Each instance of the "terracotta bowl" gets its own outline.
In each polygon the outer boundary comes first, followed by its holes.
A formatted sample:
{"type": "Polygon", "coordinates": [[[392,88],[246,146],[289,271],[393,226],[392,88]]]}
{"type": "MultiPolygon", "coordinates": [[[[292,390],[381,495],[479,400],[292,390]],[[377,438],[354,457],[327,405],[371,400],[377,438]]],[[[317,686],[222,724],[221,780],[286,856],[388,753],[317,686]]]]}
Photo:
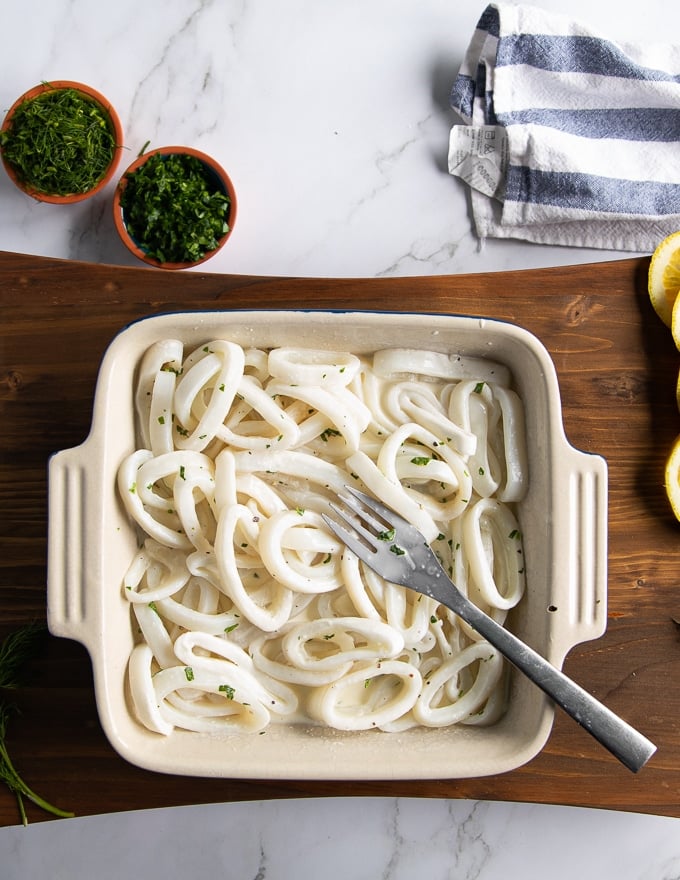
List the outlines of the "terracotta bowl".
{"type": "Polygon", "coordinates": [[[166,146],[151,150],[138,157],[126,170],[120,179],[114,194],[113,205],[114,223],[123,243],[137,258],[151,266],[171,270],[185,269],[201,264],[214,256],[224,245],[233,231],[237,212],[237,201],[234,186],[227,172],[210,156],[194,148],[183,146],[166,146]],[[137,240],[129,231],[121,198],[128,184],[128,179],[154,155],[168,156],[173,155],[186,155],[198,159],[205,167],[210,184],[217,190],[222,192],[229,197],[230,203],[226,218],[229,228],[219,239],[216,247],[206,252],[200,259],[182,262],[161,261],[150,254],[143,242],[137,240]]]}
{"type": "Polygon", "coordinates": [[[75,89],[98,106],[108,118],[114,137],[114,149],[112,159],[106,172],[92,188],[86,191],[62,195],[39,191],[22,178],[13,165],[5,159],[4,151],[0,151],[3,164],[10,178],[19,189],[38,201],[56,204],[68,204],[82,201],[93,196],[105,188],[113,177],[119,162],[124,140],[121,122],[115,110],[106,98],[90,86],[77,82],[65,80],[57,80],[35,86],[20,96],[9,109],[0,130],[4,133],[11,131],[14,115],[19,106],[49,91],[75,89]]]}

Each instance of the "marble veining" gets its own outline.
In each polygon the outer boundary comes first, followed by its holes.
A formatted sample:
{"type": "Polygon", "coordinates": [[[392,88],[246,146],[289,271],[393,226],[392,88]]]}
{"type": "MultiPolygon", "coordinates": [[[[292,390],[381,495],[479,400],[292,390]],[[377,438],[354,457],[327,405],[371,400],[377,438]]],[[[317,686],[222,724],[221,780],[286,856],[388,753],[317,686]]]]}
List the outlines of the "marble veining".
{"type": "MultiPolygon", "coordinates": [[[[229,170],[238,191],[239,215],[235,232],[225,250],[202,268],[213,272],[305,276],[398,276],[506,270],[616,259],[616,252],[539,246],[509,241],[478,242],[472,232],[465,186],[447,173],[448,133],[455,120],[447,95],[484,2],[449,0],[148,0],[144,3],[122,0],[105,6],[85,0],[3,0],[3,75],[0,85],[0,109],[5,110],[22,91],[45,79],[76,79],[95,85],[115,105],[124,124],[126,148],[121,173],[143,146],[183,143],[209,151],[229,170]]],[[[478,880],[593,877],[623,880],[678,880],[680,876],[680,820],[559,807],[446,800],[331,799],[199,806],[102,816],[0,829],[0,876],[5,880],[22,878],[219,877],[260,880],[308,877],[401,880],[407,878],[478,880]]],[[[110,207],[111,188],[96,199],[69,208],[39,204],[23,196],[0,171],[0,249],[125,266],[139,265],[116,238],[110,207]]],[[[643,9],[611,0],[571,0],[569,13],[619,40],[656,41],[680,33],[680,5],[648,0],[643,9]]],[[[562,0],[534,0],[547,10],[564,11],[562,0]]]]}
{"type": "MultiPolygon", "coordinates": [[[[112,101],[123,121],[126,146],[120,172],[146,144],[187,143],[213,153],[231,173],[239,196],[239,218],[229,246],[205,267],[211,271],[256,274],[359,276],[439,274],[560,264],[617,255],[564,248],[539,248],[516,242],[489,242],[481,249],[471,231],[466,188],[446,170],[448,134],[455,117],[448,106],[448,93],[480,9],[436,0],[415,4],[407,0],[315,4],[305,0],[277,4],[260,2],[150,2],[140,6],[125,0],[112,6],[103,20],[95,7],[80,0],[52,5],[46,12],[36,0],[8,0],[6,15],[31,15],[30,35],[7,42],[0,102],[5,108],[27,87],[43,79],[70,78],[92,82],[112,101]]],[[[116,238],[109,207],[110,190],[96,200],[70,208],[32,204],[2,175],[0,179],[0,241],[5,249],[134,266],[135,262],[116,238]]]]}
{"type": "Polygon", "coordinates": [[[111,880],[125,876],[170,877],[224,877],[242,880],[290,880],[321,876],[330,880],[408,880],[417,876],[439,880],[498,880],[509,877],[572,880],[576,877],[627,880],[678,880],[680,876],[680,845],[677,819],[552,806],[404,798],[328,798],[198,806],[127,813],[0,829],[3,880],[23,880],[27,877],[111,880]]]}

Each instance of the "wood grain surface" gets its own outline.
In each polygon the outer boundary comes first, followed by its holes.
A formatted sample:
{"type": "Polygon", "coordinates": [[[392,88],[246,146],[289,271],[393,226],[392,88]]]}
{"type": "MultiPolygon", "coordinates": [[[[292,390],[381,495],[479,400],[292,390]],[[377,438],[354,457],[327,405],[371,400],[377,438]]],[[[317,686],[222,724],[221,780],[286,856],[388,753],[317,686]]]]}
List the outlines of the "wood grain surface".
{"type": "MultiPolygon", "coordinates": [[[[80,815],[184,804],[295,797],[353,795],[448,797],[565,804],[680,816],[680,528],[668,508],[663,487],[663,461],[680,428],[675,392],[680,356],[668,331],[650,308],[646,293],[647,258],[572,267],[477,275],[374,279],[307,279],[244,277],[116,267],[0,253],[0,637],[26,621],[46,619],[47,460],[52,452],[80,444],[89,431],[97,368],[109,342],[129,321],[158,312],[206,308],[350,308],[481,315],[510,320],[537,334],[551,353],[560,380],[566,436],[575,447],[604,455],[609,465],[609,591],[607,632],[603,638],[574,648],[564,668],[573,677],[657,744],[658,752],[638,775],[632,775],[560,711],[544,751],[527,765],[511,773],[483,779],[358,783],[194,779],[146,772],[127,763],[112,750],[99,727],[88,654],[77,643],[50,637],[29,670],[27,684],[18,695],[19,714],[11,718],[8,743],[17,768],[39,793],[80,815]]],[[[0,825],[17,824],[19,818],[13,794],[0,785],[0,825]]],[[[29,805],[30,822],[51,818],[29,805]]]]}

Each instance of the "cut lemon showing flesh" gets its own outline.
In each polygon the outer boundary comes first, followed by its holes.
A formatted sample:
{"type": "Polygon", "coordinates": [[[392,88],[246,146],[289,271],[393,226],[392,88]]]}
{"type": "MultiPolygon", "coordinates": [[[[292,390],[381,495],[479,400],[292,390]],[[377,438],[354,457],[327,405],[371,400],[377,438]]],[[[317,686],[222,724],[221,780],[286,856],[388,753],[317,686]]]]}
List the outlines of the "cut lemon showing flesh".
{"type": "Polygon", "coordinates": [[[677,296],[671,311],[671,329],[673,338],[677,348],[680,350],[680,296],[677,296]]]}
{"type": "Polygon", "coordinates": [[[665,471],[665,487],[669,502],[676,518],[680,521],[680,437],[677,437],[666,462],[665,471]]]}
{"type": "Polygon", "coordinates": [[[665,238],[657,247],[651,258],[648,277],[648,290],[651,302],[657,314],[669,328],[672,324],[672,312],[680,287],[680,230],[665,238]]]}

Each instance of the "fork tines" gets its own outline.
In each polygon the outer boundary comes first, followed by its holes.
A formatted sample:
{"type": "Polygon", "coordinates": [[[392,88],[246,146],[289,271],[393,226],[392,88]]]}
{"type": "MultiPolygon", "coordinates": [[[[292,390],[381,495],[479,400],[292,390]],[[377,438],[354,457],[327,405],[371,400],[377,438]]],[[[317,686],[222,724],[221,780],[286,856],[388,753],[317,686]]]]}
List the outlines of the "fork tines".
{"type": "Polygon", "coordinates": [[[330,507],[341,521],[342,525],[324,514],[323,519],[336,535],[360,557],[365,556],[367,551],[374,552],[382,547],[388,532],[394,534],[395,525],[409,525],[400,516],[377,500],[350,486],[344,486],[348,494],[338,496],[344,507],[331,503],[330,507]],[[350,513],[344,508],[349,508],[350,513]]]}

